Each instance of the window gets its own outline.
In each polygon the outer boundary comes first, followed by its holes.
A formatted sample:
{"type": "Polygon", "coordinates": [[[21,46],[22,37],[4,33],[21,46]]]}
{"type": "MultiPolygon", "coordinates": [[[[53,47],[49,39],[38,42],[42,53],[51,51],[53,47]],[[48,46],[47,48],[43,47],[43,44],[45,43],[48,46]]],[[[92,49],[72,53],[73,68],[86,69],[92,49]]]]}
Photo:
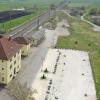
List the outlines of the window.
{"type": "Polygon", "coordinates": [[[19,68],[19,64],[18,67],[16,68],[19,68]]]}
{"type": "Polygon", "coordinates": [[[10,65],[10,70],[12,67],[12,65],[10,65]]]}
{"type": "Polygon", "coordinates": [[[16,56],[17,55],[13,56],[16,57],[16,56]]]}
{"type": "Polygon", "coordinates": [[[4,81],[4,77],[2,77],[2,81],[4,81]]]}
{"type": "Polygon", "coordinates": [[[4,70],[4,68],[1,69],[4,70]]]}
{"type": "Polygon", "coordinates": [[[12,77],[12,74],[9,76],[12,77]]]}
{"type": "Polygon", "coordinates": [[[24,53],[24,51],[21,52],[24,53]]]}
{"type": "Polygon", "coordinates": [[[14,64],[16,64],[16,61],[14,61],[14,64]]]}

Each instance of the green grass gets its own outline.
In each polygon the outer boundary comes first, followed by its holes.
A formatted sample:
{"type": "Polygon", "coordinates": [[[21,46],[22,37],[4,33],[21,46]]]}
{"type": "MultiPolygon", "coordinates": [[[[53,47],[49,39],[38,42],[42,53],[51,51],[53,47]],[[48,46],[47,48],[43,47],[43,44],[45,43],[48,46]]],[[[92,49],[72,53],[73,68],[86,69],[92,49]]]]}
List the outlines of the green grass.
{"type": "Polygon", "coordinates": [[[13,0],[11,3],[11,0],[5,0],[7,2],[3,2],[5,1],[3,0],[0,0],[0,11],[9,10],[16,8],[24,7],[27,8],[31,8],[35,5],[42,6],[50,6],[48,5],[55,3],[53,4],[57,4],[63,0],[13,0]]]}
{"type": "Polygon", "coordinates": [[[82,6],[86,6],[95,7],[93,6],[100,8],[100,0],[69,0],[72,2],[68,5],[71,7],[77,7],[80,6],[78,7],[82,6]]]}
{"type": "Polygon", "coordinates": [[[90,27],[87,23],[85,23],[79,20],[72,19],[68,17],[64,16],[65,19],[66,17],[70,24],[69,32],[70,30],[71,34],[69,37],[59,37],[57,42],[56,47],[57,48],[76,49],[84,51],[89,51],[90,58],[91,64],[93,71],[94,78],[96,86],[97,93],[98,99],[99,100],[100,100],[100,32],[96,32],[92,31],[91,25],[90,27]],[[76,42],[77,40],[77,44],[76,42]]]}
{"type": "Polygon", "coordinates": [[[3,22],[5,23],[0,23],[0,30],[9,31],[10,29],[15,27],[27,21],[32,18],[34,18],[39,15],[46,11],[46,9],[42,7],[43,8],[39,8],[36,10],[30,15],[23,16],[19,18],[11,20],[12,21],[3,22]]]}
{"type": "Polygon", "coordinates": [[[13,2],[9,1],[11,0],[7,0],[3,1],[5,0],[0,0],[0,11],[11,10],[15,8],[25,7],[26,8],[31,8],[32,11],[34,9],[32,9],[34,6],[38,8],[35,8],[35,9],[31,15],[23,16],[19,18],[13,19],[13,20],[2,23],[0,23],[0,30],[7,31],[8,31],[12,28],[16,27],[24,23],[32,18],[33,18],[41,14],[47,10],[49,9],[47,8],[51,5],[49,4],[58,3],[62,0],[47,0],[49,1],[45,0],[17,0],[13,2]]]}

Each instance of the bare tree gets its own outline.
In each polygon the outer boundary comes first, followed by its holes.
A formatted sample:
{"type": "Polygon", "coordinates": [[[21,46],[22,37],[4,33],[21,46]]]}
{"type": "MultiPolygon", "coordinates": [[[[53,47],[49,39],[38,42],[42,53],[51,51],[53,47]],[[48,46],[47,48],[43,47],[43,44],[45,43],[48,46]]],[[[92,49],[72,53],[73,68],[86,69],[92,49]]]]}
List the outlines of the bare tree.
{"type": "Polygon", "coordinates": [[[35,100],[34,96],[33,98],[34,91],[33,91],[29,88],[28,88],[27,84],[22,84],[15,80],[13,80],[7,87],[6,89],[8,94],[12,99],[13,100],[35,100]]]}

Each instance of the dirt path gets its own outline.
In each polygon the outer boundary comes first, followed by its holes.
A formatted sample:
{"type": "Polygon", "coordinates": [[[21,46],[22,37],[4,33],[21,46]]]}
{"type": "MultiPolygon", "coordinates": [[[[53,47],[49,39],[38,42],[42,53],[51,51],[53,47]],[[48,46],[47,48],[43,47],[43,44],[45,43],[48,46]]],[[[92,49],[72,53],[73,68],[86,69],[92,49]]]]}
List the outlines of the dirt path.
{"type": "Polygon", "coordinates": [[[57,24],[57,28],[55,30],[59,37],[60,36],[69,36],[70,34],[67,28],[70,27],[67,21],[65,20],[63,20],[57,24]]]}

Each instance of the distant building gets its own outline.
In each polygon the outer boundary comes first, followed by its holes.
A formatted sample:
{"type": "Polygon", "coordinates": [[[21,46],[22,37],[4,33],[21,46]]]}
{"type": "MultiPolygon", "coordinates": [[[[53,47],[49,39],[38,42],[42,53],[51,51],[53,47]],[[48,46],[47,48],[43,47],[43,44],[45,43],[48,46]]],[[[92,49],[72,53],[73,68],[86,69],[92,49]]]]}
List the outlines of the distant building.
{"type": "Polygon", "coordinates": [[[82,14],[83,11],[82,10],[80,7],[73,7],[68,9],[68,13],[73,16],[76,16],[82,14]]]}
{"type": "Polygon", "coordinates": [[[27,56],[30,49],[31,44],[29,40],[30,39],[28,39],[24,37],[15,37],[17,38],[13,39],[15,42],[22,45],[21,52],[22,57],[23,56],[27,56]]]}
{"type": "Polygon", "coordinates": [[[94,19],[100,19],[100,15],[92,15],[91,18],[94,19]]]}
{"type": "Polygon", "coordinates": [[[8,84],[16,75],[19,71],[21,67],[21,50],[22,46],[18,44],[11,39],[10,38],[6,38],[2,37],[4,38],[0,38],[0,84],[8,84]]]}

